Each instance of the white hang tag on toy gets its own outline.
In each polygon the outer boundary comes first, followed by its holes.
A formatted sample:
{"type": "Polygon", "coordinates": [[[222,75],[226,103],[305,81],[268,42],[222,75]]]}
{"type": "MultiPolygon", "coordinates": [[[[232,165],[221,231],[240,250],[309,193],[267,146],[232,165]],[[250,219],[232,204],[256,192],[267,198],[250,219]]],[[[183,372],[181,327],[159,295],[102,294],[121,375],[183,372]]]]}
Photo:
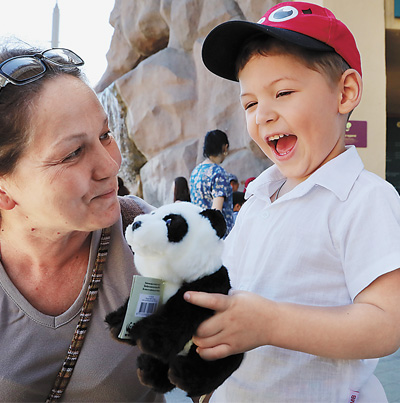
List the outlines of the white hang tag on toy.
{"type": "Polygon", "coordinates": [[[129,331],[135,323],[141,319],[150,315],[156,311],[158,307],[162,302],[163,289],[164,281],[160,279],[140,276],[138,275],[134,275],[126,313],[121,331],[118,337],[121,339],[129,339],[129,331]]]}

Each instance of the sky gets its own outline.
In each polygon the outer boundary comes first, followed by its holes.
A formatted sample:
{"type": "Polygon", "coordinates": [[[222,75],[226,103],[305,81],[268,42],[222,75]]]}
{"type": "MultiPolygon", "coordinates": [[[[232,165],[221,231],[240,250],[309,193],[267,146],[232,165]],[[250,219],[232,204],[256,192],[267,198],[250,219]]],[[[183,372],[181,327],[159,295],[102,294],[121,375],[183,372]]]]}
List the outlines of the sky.
{"type": "MultiPolygon", "coordinates": [[[[114,6],[115,0],[57,0],[60,12],[59,31],[59,47],[71,49],[81,57],[85,62],[83,69],[92,86],[95,86],[105,71],[107,66],[106,54],[109,48],[113,32],[113,28],[109,23],[110,14],[114,6]]],[[[1,21],[0,26],[0,46],[6,41],[18,39],[22,40],[30,45],[47,49],[51,47],[53,10],[56,4],[56,0],[0,0],[1,21]]]]}

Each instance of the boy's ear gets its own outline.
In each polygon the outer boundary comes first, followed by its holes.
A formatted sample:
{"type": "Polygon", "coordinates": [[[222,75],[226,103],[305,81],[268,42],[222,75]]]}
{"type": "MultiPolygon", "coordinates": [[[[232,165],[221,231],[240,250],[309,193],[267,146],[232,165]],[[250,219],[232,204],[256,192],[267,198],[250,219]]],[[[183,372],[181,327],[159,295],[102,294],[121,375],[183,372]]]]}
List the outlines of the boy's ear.
{"type": "Polygon", "coordinates": [[[342,75],[340,82],[340,89],[341,91],[339,103],[339,113],[344,114],[348,114],[360,103],[361,99],[363,86],[362,79],[360,75],[356,70],[352,69],[347,69],[342,75]]]}

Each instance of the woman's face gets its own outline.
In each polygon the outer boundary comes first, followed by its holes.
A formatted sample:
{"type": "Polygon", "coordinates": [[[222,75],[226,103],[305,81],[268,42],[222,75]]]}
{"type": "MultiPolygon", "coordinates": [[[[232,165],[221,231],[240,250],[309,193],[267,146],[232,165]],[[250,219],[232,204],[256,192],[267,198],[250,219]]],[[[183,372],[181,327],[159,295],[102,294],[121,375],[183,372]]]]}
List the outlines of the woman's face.
{"type": "Polygon", "coordinates": [[[112,225],[118,219],[120,212],[117,196],[118,183],[117,176],[121,162],[121,155],[117,145],[110,134],[106,115],[94,92],[79,79],[69,76],[60,76],[45,83],[41,93],[36,96],[31,107],[31,140],[25,152],[19,161],[15,170],[3,183],[9,196],[15,204],[13,212],[25,220],[31,231],[46,229],[60,234],[75,231],[90,231],[112,225]]]}

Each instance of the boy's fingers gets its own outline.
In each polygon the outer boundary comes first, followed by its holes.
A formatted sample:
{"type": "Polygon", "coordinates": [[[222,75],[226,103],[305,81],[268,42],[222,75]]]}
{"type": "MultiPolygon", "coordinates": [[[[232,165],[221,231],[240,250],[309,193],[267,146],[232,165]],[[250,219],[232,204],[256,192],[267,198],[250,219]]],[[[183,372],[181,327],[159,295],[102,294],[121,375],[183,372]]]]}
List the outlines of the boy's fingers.
{"type": "Polygon", "coordinates": [[[189,291],[184,294],[184,299],[188,302],[206,308],[214,310],[222,310],[226,309],[228,305],[227,296],[220,294],[214,294],[210,293],[189,291]]]}
{"type": "Polygon", "coordinates": [[[211,361],[219,359],[224,358],[231,354],[229,346],[225,344],[222,344],[212,348],[207,348],[203,349],[199,347],[197,350],[198,354],[205,360],[207,360],[211,361]]]}

